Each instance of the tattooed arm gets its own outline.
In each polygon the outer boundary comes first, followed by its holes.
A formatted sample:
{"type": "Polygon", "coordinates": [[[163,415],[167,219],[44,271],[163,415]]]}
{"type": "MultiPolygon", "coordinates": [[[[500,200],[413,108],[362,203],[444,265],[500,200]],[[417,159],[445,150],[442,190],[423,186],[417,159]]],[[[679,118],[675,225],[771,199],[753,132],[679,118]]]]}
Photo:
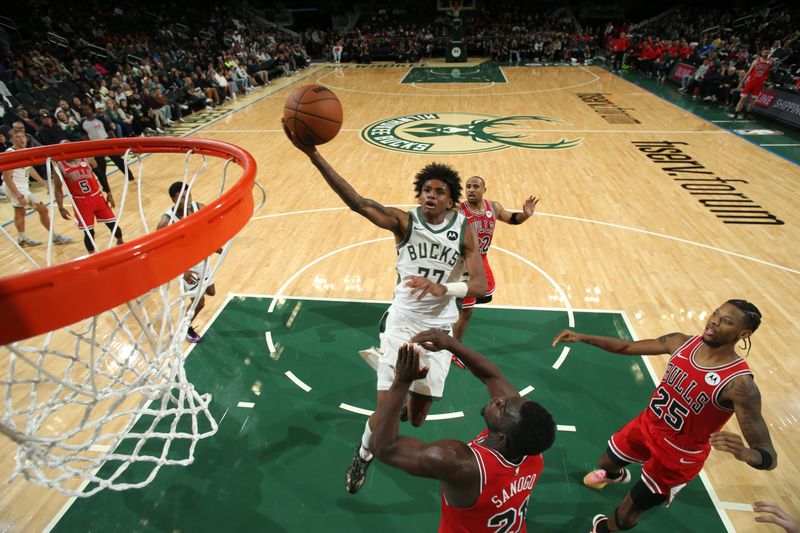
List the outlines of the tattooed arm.
{"type": "Polygon", "coordinates": [[[767,426],[761,414],[761,398],[759,390],[752,376],[746,375],[734,379],[723,391],[719,396],[720,400],[733,403],[736,417],[744,437],[749,447],[745,445],[741,437],[734,433],[723,431],[711,435],[711,444],[716,449],[730,453],[740,460],[755,468],[771,470],[777,466],[777,454],[773,446],[767,426]],[[771,456],[769,464],[764,463],[765,458],[759,449],[771,456]]]}

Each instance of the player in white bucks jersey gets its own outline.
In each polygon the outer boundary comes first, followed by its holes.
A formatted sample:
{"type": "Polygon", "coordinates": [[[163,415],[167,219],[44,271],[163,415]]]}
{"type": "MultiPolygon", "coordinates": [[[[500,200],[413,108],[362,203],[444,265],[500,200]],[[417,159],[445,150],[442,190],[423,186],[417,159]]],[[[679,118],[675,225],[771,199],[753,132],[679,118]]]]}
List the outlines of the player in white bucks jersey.
{"type": "MultiPolygon", "coordinates": [[[[487,285],[475,231],[467,225],[463,215],[454,210],[459,201],[462,187],[458,173],[447,165],[432,163],[423,168],[415,177],[414,185],[419,206],[411,212],[386,206],[358,194],[348,182],[338,174],[313,146],[302,144],[284,127],[287,136],[297,148],[307,155],[328,184],[353,211],[363,216],[378,227],[391,231],[395,238],[398,253],[397,270],[399,277],[393,302],[388,311],[384,330],[381,334],[381,349],[383,356],[378,359],[377,404],[381,406],[394,379],[394,368],[399,347],[420,332],[432,328],[450,330],[457,317],[455,298],[485,294],[487,285]],[[465,271],[469,274],[467,281],[460,281],[465,271]]],[[[434,399],[442,396],[451,357],[450,353],[421,351],[420,358],[422,364],[429,367],[427,376],[412,383],[406,404],[408,417],[415,427],[423,423],[434,399]]],[[[363,436],[346,475],[346,490],[355,494],[363,486],[367,469],[373,458],[368,448],[375,421],[374,415],[367,420],[363,436]]]]}
{"type": "MultiPolygon", "coordinates": [[[[207,258],[184,273],[181,279],[181,288],[184,296],[192,299],[199,298],[192,316],[192,322],[205,306],[205,294],[212,297],[216,294],[213,276],[213,270],[207,258]],[[200,293],[201,280],[205,290],[200,293]]],[[[193,201],[188,185],[181,182],[173,182],[167,191],[174,205],[163,214],[158,224],[157,229],[165,227],[203,208],[203,204],[193,201]]],[[[199,343],[203,339],[196,331],[190,322],[187,332],[186,340],[192,343],[199,343]]],[[[216,251],[221,254],[222,247],[216,251]]]]}

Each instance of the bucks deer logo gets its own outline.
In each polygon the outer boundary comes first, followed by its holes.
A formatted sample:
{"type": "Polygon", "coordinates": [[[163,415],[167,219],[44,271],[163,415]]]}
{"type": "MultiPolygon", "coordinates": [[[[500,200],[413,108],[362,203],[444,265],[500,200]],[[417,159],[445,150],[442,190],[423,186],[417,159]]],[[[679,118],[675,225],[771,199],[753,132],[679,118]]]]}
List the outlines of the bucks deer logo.
{"type": "Polygon", "coordinates": [[[515,148],[542,150],[562,149],[575,147],[582,142],[581,138],[567,139],[557,130],[566,122],[556,118],[536,115],[517,115],[501,117],[468,113],[426,113],[394,117],[371,124],[362,130],[362,138],[369,143],[382,148],[406,152],[432,154],[469,154],[515,148]]]}

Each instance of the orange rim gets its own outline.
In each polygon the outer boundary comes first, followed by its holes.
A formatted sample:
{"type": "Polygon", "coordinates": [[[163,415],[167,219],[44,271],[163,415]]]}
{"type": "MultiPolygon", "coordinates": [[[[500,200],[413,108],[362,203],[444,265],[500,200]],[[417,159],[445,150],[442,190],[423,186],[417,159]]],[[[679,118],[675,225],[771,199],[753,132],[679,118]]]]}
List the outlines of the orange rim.
{"type": "Polygon", "coordinates": [[[241,148],[224,142],[202,139],[161,137],[153,138],[112,139],[59,144],[0,154],[0,172],[20,167],[42,164],[49,158],[60,159],[124,154],[129,149],[135,153],[195,153],[232,160],[244,170],[241,178],[227,191],[201,210],[167,227],[108,250],[68,262],[0,279],[0,345],[46,333],[80,321],[127,302],[176,277],[211,254],[237,234],[253,214],[252,189],[256,173],[256,163],[252,156],[241,148]]]}

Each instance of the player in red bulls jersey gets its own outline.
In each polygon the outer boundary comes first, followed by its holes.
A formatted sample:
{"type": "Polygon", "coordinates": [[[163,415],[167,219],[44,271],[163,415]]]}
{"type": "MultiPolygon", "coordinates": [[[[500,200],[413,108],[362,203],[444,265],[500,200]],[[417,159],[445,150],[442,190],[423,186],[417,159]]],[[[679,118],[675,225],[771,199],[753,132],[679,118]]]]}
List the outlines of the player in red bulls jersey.
{"type": "Polygon", "coordinates": [[[480,251],[485,269],[488,286],[488,291],[484,296],[478,297],[464,298],[461,302],[461,308],[458,319],[453,328],[453,334],[458,340],[462,340],[475,305],[490,302],[495,289],[495,282],[488,260],[488,254],[497,221],[515,225],[521,224],[532,216],[539,201],[537,197],[531,196],[524,202],[521,214],[507,211],[499,202],[485,199],[486,185],[484,179],[478,176],[472,176],[466,182],[466,190],[467,200],[461,203],[459,207],[466,217],[468,222],[476,231],[478,235],[480,251]]]}
{"type": "MultiPolygon", "coordinates": [[[[89,254],[97,251],[94,239],[94,221],[105,223],[116,239],[117,245],[123,244],[122,230],[116,223],[116,218],[112,209],[115,204],[107,180],[103,179],[102,189],[106,194],[105,199],[101,193],[101,186],[93,171],[96,166],[95,158],[81,158],[59,161],[58,165],[73,201],[77,225],[79,229],[84,231],[84,243],[89,254]]],[[[61,180],[55,179],[55,186],[56,199],[60,214],[65,219],[70,219],[70,213],[65,208],[63,203],[64,197],[61,180]]]]}
{"type": "Polygon", "coordinates": [[[777,455],[761,412],[760,394],[747,363],[735,351],[736,343],[743,342],[749,354],[750,338],[761,322],[761,314],[753,304],[743,300],[729,300],[715,310],[708,320],[701,336],[691,336],[681,333],[671,333],[658,338],[633,342],[622,339],[594,336],[563,330],[554,338],[553,347],[560,342],[583,342],[620,355],[646,355],[671,354],[666,371],[643,412],[611,437],[606,451],[599,461],[600,468],[584,476],[584,484],[598,490],[611,483],[628,483],[632,477],[626,465],[635,462],[643,465],[641,477],[611,516],[594,516],[592,533],[633,529],[642,513],[665,502],[669,505],[673,497],[692,479],[698,475],[712,448],[728,452],[755,469],[770,470],[777,466],[777,455]],[[734,413],[749,448],[739,435],[721,430],[734,413]]]}
{"type": "Polygon", "coordinates": [[[769,49],[765,48],[760,51],[760,56],[753,61],[749,69],[740,83],[744,84],[742,88],[742,91],[734,113],[729,116],[736,119],[741,111],[741,119],[745,118],[746,113],[742,112],[746,100],[748,101],[746,111],[748,114],[753,102],[760,94],[766,81],[768,80],[773,63],[772,58],[769,58],[769,49]]]}
{"type": "Polygon", "coordinates": [[[427,350],[447,350],[459,356],[473,374],[485,384],[491,399],[481,412],[487,427],[469,443],[447,439],[429,443],[399,434],[399,411],[412,382],[425,376],[428,369],[419,367],[419,356],[415,344],[404,344],[399,348],[394,380],[383,403],[379,403],[369,448],[379,460],[412,475],[437,479],[442,483],[440,533],[525,532],[527,507],[532,491],[542,472],[543,464],[541,453],[552,446],[555,436],[555,425],[549,412],[537,403],[520,396],[495,364],[441,330],[427,330],[416,335],[411,340],[427,350]]]}

